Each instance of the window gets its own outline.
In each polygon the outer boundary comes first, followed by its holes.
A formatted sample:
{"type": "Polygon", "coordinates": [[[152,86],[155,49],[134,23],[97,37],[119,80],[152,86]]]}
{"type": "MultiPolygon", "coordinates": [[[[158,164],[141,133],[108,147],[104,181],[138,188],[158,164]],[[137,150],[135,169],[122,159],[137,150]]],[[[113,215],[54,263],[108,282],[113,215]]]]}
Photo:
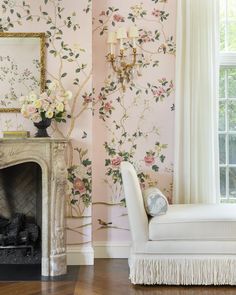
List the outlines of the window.
{"type": "Polygon", "coordinates": [[[219,79],[220,77],[219,94],[219,153],[220,175],[220,183],[221,201],[224,202],[236,203],[236,0],[220,0],[220,72],[219,79]]]}

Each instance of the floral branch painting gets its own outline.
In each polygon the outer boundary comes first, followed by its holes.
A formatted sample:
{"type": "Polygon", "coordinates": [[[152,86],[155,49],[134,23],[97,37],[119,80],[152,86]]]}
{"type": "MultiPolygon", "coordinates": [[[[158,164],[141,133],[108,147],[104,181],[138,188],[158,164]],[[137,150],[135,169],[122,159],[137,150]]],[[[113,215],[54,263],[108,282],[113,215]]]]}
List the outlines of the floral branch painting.
{"type": "MultiPolygon", "coordinates": [[[[106,131],[107,139],[104,143],[104,147],[106,156],[104,160],[105,172],[103,179],[109,194],[102,200],[94,200],[93,204],[107,206],[106,211],[112,205],[125,207],[125,200],[122,185],[120,166],[121,161],[129,161],[135,165],[142,190],[150,184],[157,184],[160,173],[172,174],[170,161],[166,165],[166,155],[169,148],[168,143],[162,141],[161,131],[157,124],[158,120],[153,112],[158,111],[162,104],[171,105],[168,109],[172,118],[173,104],[172,98],[174,89],[173,81],[159,72],[160,65],[163,59],[175,57],[175,47],[174,36],[166,32],[166,28],[170,15],[167,9],[167,0],[152,0],[127,6],[118,6],[115,1],[109,1],[110,6],[100,12],[95,18],[93,31],[96,42],[100,39],[105,43],[108,30],[114,31],[121,26],[129,27],[134,24],[139,28],[139,37],[137,41],[138,51],[138,56],[135,73],[127,91],[123,93],[119,84],[111,69],[109,69],[103,85],[97,84],[95,90],[96,99],[94,105],[96,116],[106,131]]],[[[171,201],[172,187],[171,181],[164,189],[167,196],[171,201]]],[[[127,53],[131,45],[127,42],[123,45],[127,53]]],[[[102,226],[97,229],[111,229],[113,226],[102,226]]],[[[111,220],[112,225],[116,226],[115,221],[111,220]]],[[[122,216],[126,216],[125,209],[122,216]]]]}
{"type": "Polygon", "coordinates": [[[39,82],[40,74],[38,69],[39,59],[35,59],[34,56],[30,57],[27,48],[21,48],[20,52],[15,50],[18,56],[19,57],[7,55],[10,50],[9,46],[5,46],[6,50],[5,55],[1,49],[0,60],[0,108],[19,108],[18,98],[23,95],[30,91],[40,91],[40,84],[39,82]],[[27,59],[28,64],[28,68],[25,64],[25,60],[27,59]],[[23,54],[27,56],[25,59],[23,54]]]}

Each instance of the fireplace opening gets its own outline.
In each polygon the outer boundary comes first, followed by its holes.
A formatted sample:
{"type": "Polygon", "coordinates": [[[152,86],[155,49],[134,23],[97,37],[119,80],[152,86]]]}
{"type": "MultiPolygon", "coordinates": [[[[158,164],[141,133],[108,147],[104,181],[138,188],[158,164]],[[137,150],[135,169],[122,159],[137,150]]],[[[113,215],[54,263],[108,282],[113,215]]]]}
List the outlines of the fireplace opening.
{"type": "Polygon", "coordinates": [[[0,264],[41,264],[41,238],[42,216],[42,173],[41,168],[36,162],[28,162],[1,169],[0,170],[0,264]]]}

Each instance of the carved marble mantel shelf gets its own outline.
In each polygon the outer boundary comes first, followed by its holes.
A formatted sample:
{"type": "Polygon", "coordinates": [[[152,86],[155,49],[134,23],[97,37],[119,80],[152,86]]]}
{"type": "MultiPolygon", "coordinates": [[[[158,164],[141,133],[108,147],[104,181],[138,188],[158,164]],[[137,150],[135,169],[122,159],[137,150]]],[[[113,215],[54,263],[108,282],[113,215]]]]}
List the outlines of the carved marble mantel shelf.
{"type": "Polygon", "coordinates": [[[68,141],[64,139],[52,138],[38,138],[16,139],[10,139],[2,138],[0,141],[0,169],[22,163],[29,162],[35,162],[39,164],[42,170],[42,254],[42,276],[55,276],[65,274],[67,270],[65,238],[65,202],[64,198],[65,194],[67,174],[65,159],[65,151],[68,141]]]}

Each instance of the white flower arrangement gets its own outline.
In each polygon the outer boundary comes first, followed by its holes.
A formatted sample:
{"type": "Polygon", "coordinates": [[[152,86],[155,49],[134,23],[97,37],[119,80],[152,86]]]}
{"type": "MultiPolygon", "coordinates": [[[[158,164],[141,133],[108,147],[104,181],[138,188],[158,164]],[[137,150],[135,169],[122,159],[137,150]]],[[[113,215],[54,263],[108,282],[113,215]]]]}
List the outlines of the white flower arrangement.
{"type": "Polygon", "coordinates": [[[34,92],[30,92],[27,96],[23,96],[20,98],[21,108],[21,112],[24,117],[31,119],[35,124],[45,119],[54,119],[58,122],[66,122],[66,113],[69,107],[68,102],[72,97],[72,92],[68,90],[66,92],[62,89],[57,81],[52,81],[49,85],[47,90],[39,95],[34,92]]]}

